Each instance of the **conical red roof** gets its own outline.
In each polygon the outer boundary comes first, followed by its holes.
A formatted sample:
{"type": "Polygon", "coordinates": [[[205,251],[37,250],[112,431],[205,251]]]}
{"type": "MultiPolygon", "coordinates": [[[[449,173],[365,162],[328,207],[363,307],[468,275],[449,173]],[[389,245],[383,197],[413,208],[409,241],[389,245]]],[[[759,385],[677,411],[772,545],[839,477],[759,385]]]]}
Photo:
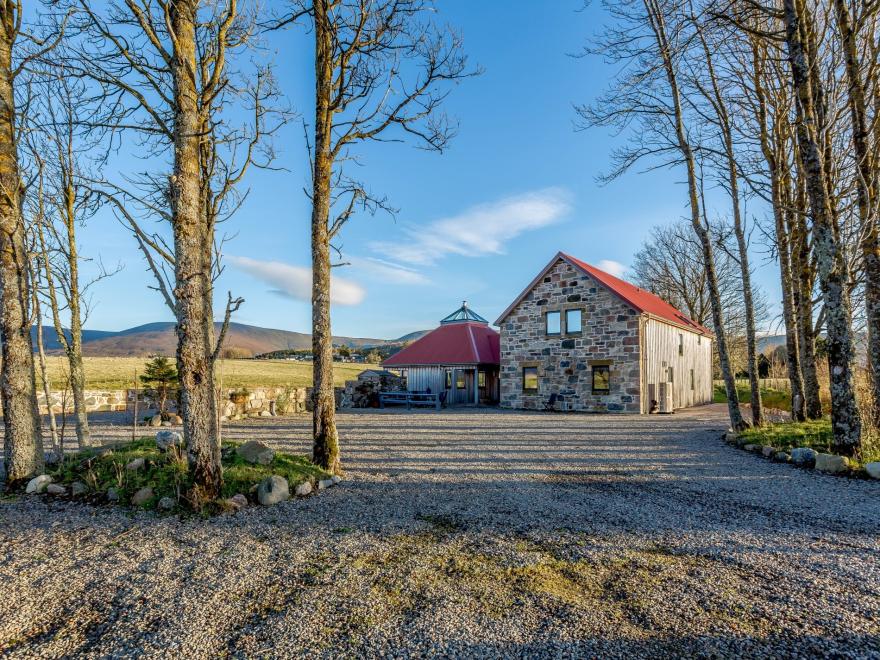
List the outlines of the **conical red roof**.
{"type": "Polygon", "coordinates": [[[499,333],[484,323],[472,322],[457,322],[442,325],[425,335],[383,362],[384,367],[401,367],[423,365],[463,365],[500,364],[500,344],[499,333]]]}

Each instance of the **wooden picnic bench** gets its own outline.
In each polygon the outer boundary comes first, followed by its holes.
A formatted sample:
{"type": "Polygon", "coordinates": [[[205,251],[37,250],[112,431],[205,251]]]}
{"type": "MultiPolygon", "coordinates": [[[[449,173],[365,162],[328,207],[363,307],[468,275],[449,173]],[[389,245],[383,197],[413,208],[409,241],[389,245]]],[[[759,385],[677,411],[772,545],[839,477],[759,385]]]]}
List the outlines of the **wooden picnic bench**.
{"type": "Polygon", "coordinates": [[[405,404],[408,410],[413,406],[418,406],[433,407],[439,411],[445,397],[440,395],[446,393],[429,393],[400,391],[394,392],[379,392],[379,399],[380,407],[384,408],[386,404],[405,404]]]}

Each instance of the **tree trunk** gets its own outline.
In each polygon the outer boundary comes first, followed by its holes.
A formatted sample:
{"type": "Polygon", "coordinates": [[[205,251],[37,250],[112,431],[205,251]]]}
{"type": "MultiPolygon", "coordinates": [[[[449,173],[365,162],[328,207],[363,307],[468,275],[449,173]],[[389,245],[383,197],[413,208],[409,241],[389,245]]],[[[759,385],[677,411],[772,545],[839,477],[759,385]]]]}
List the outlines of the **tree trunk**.
{"type": "Polygon", "coordinates": [[[758,367],[754,304],[747,242],[741,216],[737,169],[734,153],[733,140],[730,126],[725,121],[724,136],[728,169],[728,175],[734,222],[734,231],[737,241],[745,310],[747,359],[750,388],[750,401],[753,426],[761,426],[764,422],[758,367]]]}
{"type": "Polygon", "coordinates": [[[774,166],[771,170],[771,190],[777,249],[779,259],[782,296],[783,317],[786,329],[786,350],[787,370],[791,388],[791,402],[792,420],[797,421],[805,421],[805,401],[803,377],[800,363],[797,314],[795,306],[795,286],[792,275],[790,235],[786,225],[781,192],[782,185],[778,171],[774,166]]]}
{"type": "Polygon", "coordinates": [[[70,374],[70,383],[73,396],[77,441],[80,449],[92,446],[84,393],[86,381],[82,357],[82,320],[78,266],[78,254],[76,240],[76,229],[75,192],[69,180],[65,193],[65,222],[67,237],[67,252],[69,275],[68,286],[69,290],[70,332],[71,336],[66,348],[70,374]]]}
{"type": "Polygon", "coordinates": [[[329,222],[332,168],[331,140],[333,119],[331,105],[333,64],[331,35],[329,30],[326,2],[319,0],[314,3],[316,87],[315,128],[315,154],[313,170],[313,186],[311,230],[312,268],[313,272],[312,293],[313,405],[313,462],[332,473],[340,472],[339,441],[335,418],[335,401],[332,358],[333,354],[330,307],[331,272],[329,222]]]}
{"type": "Polygon", "coordinates": [[[796,314],[796,326],[798,337],[798,347],[804,385],[805,407],[805,417],[812,420],[821,419],[823,414],[815,350],[815,332],[813,322],[813,293],[815,278],[809,235],[806,219],[808,211],[802,180],[802,169],[799,164],[796,186],[796,194],[787,210],[789,232],[792,238],[793,303],[796,314]]]}
{"type": "Polygon", "coordinates": [[[810,66],[801,36],[801,21],[802,11],[799,0],[784,0],[786,41],[794,88],[802,113],[802,120],[797,127],[798,142],[813,219],[814,244],[820,281],[825,303],[827,343],[832,409],[833,446],[837,452],[852,455],[861,445],[861,420],[855,395],[852,366],[854,358],[848,293],[846,289],[845,264],[836,236],[830,204],[824,160],[817,134],[813,91],[811,87],[810,66]]]}
{"type": "Polygon", "coordinates": [[[51,444],[53,452],[57,458],[63,455],[63,449],[59,441],[55,415],[52,409],[51,400],[51,384],[48,372],[43,337],[43,329],[41,307],[38,294],[34,290],[33,294],[34,302],[34,317],[36,320],[37,338],[37,349],[40,373],[42,382],[43,391],[46,402],[47,416],[49,420],[51,444]]]}
{"type": "Polygon", "coordinates": [[[870,142],[870,132],[865,87],[862,77],[859,49],[848,6],[845,0],[834,0],[837,17],[838,31],[844,56],[848,83],[848,94],[847,98],[852,124],[852,140],[857,163],[858,175],[855,179],[860,226],[862,234],[861,247],[864,275],[866,321],[868,340],[868,362],[872,379],[871,419],[875,424],[880,422],[880,239],[878,233],[876,213],[877,197],[877,174],[870,142]]]}
{"type": "Polygon", "coordinates": [[[176,36],[172,67],[175,104],[174,131],[174,173],[171,180],[172,219],[175,251],[175,292],[178,342],[177,367],[181,389],[183,427],[193,485],[188,497],[195,508],[219,496],[222,484],[222,466],[216,426],[217,420],[212,361],[213,337],[211,233],[201,210],[199,146],[203,123],[199,110],[195,74],[196,70],[195,29],[196,2],[180,0],[170,6],[171,27],[176,36]]]}
{"type": "Polygon", "coordinates": [[[4,448],[6,478],[10,484],[30,477],[43,469],[44,461],[43,446],[37,406],[29,312],[28,258],[25,247],[25,229],[21,209],[21,188],[16,141],[15,110],[12,70],[12,50],[15,37],[17,13],[13,3],[4,3],[0,9],[0,303],[0,340],[2,344],[2,370],[0,374],[5,435],[4,448]]]}
{"type": "Polygon", "coordinates": [[[766,45],[756,35],[749,35],[752,52],[752,68],[753,88],[758,104],[758,118],[761,150],[766,163],[770,185],[771,203],[774,220],[776,245],[779,259],[783,315],[786,334],[786,366],[790,383],[792,420],[803,422],[805,401],[803,379],[800,363],[791,252],[792,246],[790,230],[785,221],[789,192],[788,174],[780,165],[786,163],[786,155],[789,144],[785,130],[787,125],[786,116],[783,112],[789,110],[787,99],[781,101],[777,98],[772,125],[769,117],[767,92],[765,87],[767,55],[766,45]]]}
{"type": "Polygon", "coordinates": [[[711,237],[701,218],[700,192],[693,151],[685,133],[683,113],[679,91],[677,75],[666,33],[665,20],[662,9],[655,0],[644,0],[645,8],[657,41],[658,49],[664,65],[674,112],[673,120],[679,149],[686,165],[690,211],[692,226],[701,244],[708,285],[720,365],[727,395],[728,409],[732,429],[742,430],[746,425],[742,417],[737,394],[734,375],[731,368],[729,352],[724,325],[723,310],[713,252],[711,237]]]}

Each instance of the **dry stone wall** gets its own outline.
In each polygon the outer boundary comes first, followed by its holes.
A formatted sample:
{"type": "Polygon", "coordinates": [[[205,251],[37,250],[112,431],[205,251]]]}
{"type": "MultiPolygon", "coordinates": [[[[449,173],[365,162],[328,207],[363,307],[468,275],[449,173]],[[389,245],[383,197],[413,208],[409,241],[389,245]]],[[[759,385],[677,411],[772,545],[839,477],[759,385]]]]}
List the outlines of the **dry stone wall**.
{"type": "Polygon", "coordinates": [[[561,258],[509,314],[501,325],[501,407],[541,410],[554,392],[560,399],[559,408],[578,411],[640,413],[639,312],[587,275],[561,258]],[[594,366],[608,366],[610,373],[610,387],[607,393],[593,394],[592,371],[594,366]],[[564,318],[567,309],[581,309],[582,327],[579,334],[566,333],[564,318]],[[562,331],[559,335],[546,335],[545,315],[548,311],[561,311],[562,331]],[[537,367],[539,388],[534,392],[523,389],[523,367],[537,367]]]}

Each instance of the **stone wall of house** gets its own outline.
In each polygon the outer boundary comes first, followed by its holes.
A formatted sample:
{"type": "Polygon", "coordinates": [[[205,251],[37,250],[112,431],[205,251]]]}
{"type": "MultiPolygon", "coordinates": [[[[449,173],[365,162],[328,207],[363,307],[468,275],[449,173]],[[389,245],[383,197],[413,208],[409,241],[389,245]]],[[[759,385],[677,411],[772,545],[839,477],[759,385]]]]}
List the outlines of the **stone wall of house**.
{"type": "Polygon", "coordinates": [[[541,410],[553,392],[561,399],[560,408],[579,411],[640,413],[641,409],[640,397],[639,312],[586,274],[560,259],[509,314],[501,325],[501,407],[541,410]],[[610,369],[610,391],[606,394],[592,394],[592,367],[607,364],[610,369]],[[567,334],[564,319],[566,309],[582,309],[582,331],[579,335],[567,334]],[[562,311],[562,334],[550,336],[546,335],[545,314],[549,311],[562,311]],[[523,367],[538,367],[538,392],[523,392],[523,367]]]}

